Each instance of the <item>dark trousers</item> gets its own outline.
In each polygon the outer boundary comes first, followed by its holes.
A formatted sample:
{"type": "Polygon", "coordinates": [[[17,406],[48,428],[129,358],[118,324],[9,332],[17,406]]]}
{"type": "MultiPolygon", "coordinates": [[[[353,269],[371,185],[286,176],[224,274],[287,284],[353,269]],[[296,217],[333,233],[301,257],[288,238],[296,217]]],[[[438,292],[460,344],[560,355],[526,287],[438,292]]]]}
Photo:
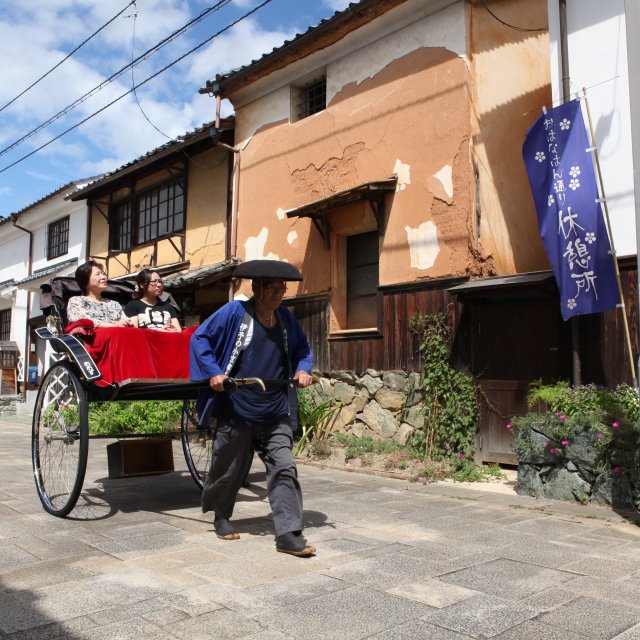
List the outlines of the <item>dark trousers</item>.
{"type": "Polygon", "coordinates": [[[295,463],[292,456],[293,435],[290,425],[285,422],[264,425],[233,425],[222,423],[218,426],[214,441],[211,467],[202,494],[202,512],[214,511],[217,516],[231,519],[238,492],[251,464],[254,450],[264,463],[267,473],[267,491],[272,513],[276,535],[303,529],[303,501],[295,463]]]}

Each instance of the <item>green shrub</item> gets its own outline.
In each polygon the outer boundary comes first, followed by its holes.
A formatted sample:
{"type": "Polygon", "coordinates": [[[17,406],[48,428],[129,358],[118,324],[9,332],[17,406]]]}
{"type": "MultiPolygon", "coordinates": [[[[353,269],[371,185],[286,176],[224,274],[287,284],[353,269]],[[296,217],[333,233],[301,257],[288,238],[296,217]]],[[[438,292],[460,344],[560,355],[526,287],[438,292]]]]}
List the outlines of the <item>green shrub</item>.
{"type": "Polygon", "coordinates": [[[329,432],[328,429],[335,415],[339,408],[333,400],[327,400],[323,402],[316,402],[310,388],[301,388],[296,390],[298,401],[298,417],[302,434],[293,449],[293,455],[296,457],[300,455],[310,441],[321,440],[327,437],[329,432]]]}
{"type": "Polygon", "coordinates": [[[539,402],[546,404],[549,410],[544,412],[531,412],[525,416],[515,417],[507,428],[513,431],[515,449],[521,458],[539,454],[541,445],[547,463],[570,456],[572,445],[579,441],[594,452],[598,470],[632,471],[637,465],[636,451],[640,433],[640,395],[637,389],[624,384],[611,389],[589,384],[573,387],[562,381],[555,384],[544,385],[539,382],[532,384],[528,397],[529,406],[533,407],[539,402]]]}
{"type": "Polygon", "coordinates": [[[96,435],[107,435],[115,437],[129,433],[142,434],[153,434],[178,431],[180,427],[183,403],[178,401],[135,401],[131,402],[120,402],[90,403],[89,408],[89,425],[90,433],[96,435]]]}
{"type": "Polygon", "coordinates": [[[411,436],[410,445],[423,450],[429,459],[447,459],[460,452],[472,458],[475,447],[476,427],[478,416],[478,386],[473,376],[457,370],[450,360],[450,346],[451,332],[448,315],[443,313],[425,315],[418,313],[411,318],[411,330],[420,340],[419,348],[424,357],[424,364],[418,391],[422,397],[424,405],[424,424],[422,429],[416,429],[411,436]]]}

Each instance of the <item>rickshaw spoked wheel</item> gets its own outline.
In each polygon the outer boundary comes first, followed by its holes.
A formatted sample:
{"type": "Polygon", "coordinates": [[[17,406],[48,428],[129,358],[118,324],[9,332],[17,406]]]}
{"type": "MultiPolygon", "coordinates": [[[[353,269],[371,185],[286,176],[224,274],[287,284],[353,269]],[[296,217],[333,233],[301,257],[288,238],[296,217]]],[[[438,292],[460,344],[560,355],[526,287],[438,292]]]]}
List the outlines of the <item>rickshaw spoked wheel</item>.
{"type": "Polygon", "coordinates": [[[200,427],[196,409],[196,401],[189,400],[184,402],[181,423],[181,433],[183,449],[187,466],[194,480],[200,489],[202,489],[211,463],[211,456],[213,444],[212,439],[212,429],[208,420],[206,426],[200,427]]]}
{"type": "Polygon", "coordinates": [[[43,379],[35,403],[32,427],[32,460],[37,491],[45,511],[55,516],[64,517],[72,511],[79,497],[85,476],[88,454],[88,406],[85,392],[74,365],[66,361],[59,361],[50,367],[43,379]]]}

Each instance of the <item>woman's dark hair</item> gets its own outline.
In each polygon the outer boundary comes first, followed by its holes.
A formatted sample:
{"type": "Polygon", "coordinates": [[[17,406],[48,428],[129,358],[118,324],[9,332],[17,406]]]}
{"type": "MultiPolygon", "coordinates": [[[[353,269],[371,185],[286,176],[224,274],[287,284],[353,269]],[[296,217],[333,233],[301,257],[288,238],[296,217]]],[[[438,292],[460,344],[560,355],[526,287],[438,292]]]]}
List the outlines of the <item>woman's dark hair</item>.
{"type": "Polygon", "coordinates": [[[135,294],[134,294],[138,299],[143,297],[145,295],[145,291],[152,279],[152,274],[158,272],[153,269],[145,268],[138,273],[136,277],[136,282],[137,286],[135,294]]]}
{"type": "Polygon", "coordinates": [[[89,260],[77,268],[75,272],[75,278],[81,290],[81,295],[86,295],[89,282],[93,267],[96,267],[104,272],[103,266],[99,263],[93,260],[89,260]]]}

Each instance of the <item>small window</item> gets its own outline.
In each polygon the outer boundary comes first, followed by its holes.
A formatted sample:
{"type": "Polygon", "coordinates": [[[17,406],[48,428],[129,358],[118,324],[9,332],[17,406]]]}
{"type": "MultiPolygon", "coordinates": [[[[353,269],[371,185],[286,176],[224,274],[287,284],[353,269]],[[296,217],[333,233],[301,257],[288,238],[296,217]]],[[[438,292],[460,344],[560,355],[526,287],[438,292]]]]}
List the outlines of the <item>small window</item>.
{"type": "Polygon", "coordinates": [[[110,251],[126,251],[133,247],[176,233],[183,231],[185,222],[184,210],[185,206],[184,178],[180,177],[160,184],[144,191],[129,199],[111,206],[110,213],[110,251]]]}
{"type": "Polygon", "coordinates": [[[326,108],[326,76],[323,75],[308,82],[302,85],[292,86],[292,106],[291,121],[297,121],[322,111],[326,108]]]}
{"type": "Polygon", "coordinates": [[[68,253],[69,229],[69,223],[70,219],[67,215],[66,217],[49,224],[47,231],[47,259],[51,260],[68,253]]]}
{"type": "Polygon", "coordinates": [[[125,202],[113,206],[110,228],[111,236],[110,248],[115,251],[125,251],[131,247],[131,233],[132,227],[131,202],[125,202]]]}
{"type": "Polygon", "coordinates": [[[9,341],[11,332],[11,309],[0,310],[0,341],[9,341]]]}
{"type": "Polygon", "coordinates": [[[180,181],[165,182],[141,194],[138,201],[138,222],[137,243],[142,244],[153,239],[183,230],[184,223],[184,202],[183,187],[180,181]]]}
{"type": "Polygon", "coordinates": [[[346,257],[347,277],[347,329],[353,329],[372,328],[377,327],[378,321],[379,252],[379,235],[377,231],[373,231],[347,237],[346,257]]]}

